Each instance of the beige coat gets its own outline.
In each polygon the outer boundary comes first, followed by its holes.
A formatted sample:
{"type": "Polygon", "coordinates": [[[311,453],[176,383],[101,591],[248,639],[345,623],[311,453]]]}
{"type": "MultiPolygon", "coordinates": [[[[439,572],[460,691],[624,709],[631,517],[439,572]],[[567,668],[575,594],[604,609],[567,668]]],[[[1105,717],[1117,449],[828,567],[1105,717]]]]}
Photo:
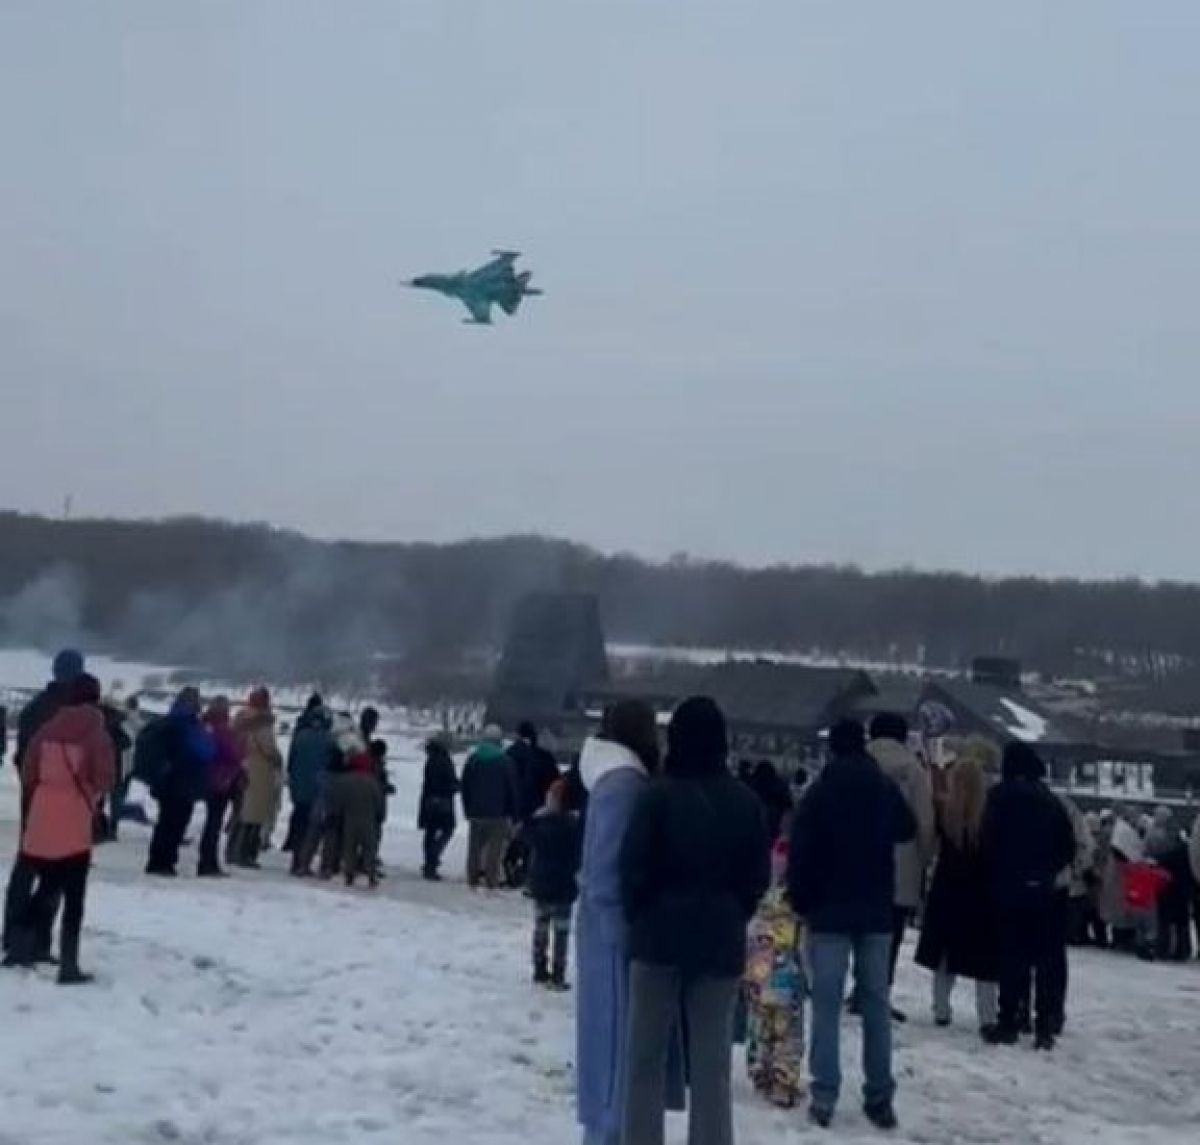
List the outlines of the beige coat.
{"type": "Polygon", "coordinates": [[[235,720],[234,729],[242,746],[246,785],[239,819],[245,825],[269,828],[276,817],[283,784],[283,760],[275,736],[273,715],[269,712],[255,711],[247,708],[239,712],[235,720]]]}
{"type": "Polygon", "coordinates": [[[868,750],[884,772],[899,787],[916,821],[917,831],[913,840],[896,846],[894,903],[898,908],[915,909],[921,904],[926,874],[936,846],[936,823],[931,780],[922,764],[907,747],[893,740],[876,738],[869,745],[868,750]]]}
{"type": "Polygon", "coordinates": [[[1075,803],[1064,795],[1058,795],[1059,799],[1067,812],[1071,822],[1075,840],[1075,858],[1071,865],[1064,869],[1056,882],[1056,889],[1067,889],[1071,897],[1084,897],[1088,891],[1086,877],[1089,871],[1094,867],[1096,858],[1096,843],[1085,818],[1075,803]]]}

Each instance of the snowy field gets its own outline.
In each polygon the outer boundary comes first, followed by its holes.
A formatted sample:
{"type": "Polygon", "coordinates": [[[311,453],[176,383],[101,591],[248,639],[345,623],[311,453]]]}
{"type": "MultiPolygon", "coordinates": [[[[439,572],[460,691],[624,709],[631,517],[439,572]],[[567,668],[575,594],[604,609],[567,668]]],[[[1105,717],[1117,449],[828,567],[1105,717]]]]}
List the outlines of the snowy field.
{"type": "MultiPolygon", "coordinates": [[[[378,892],[291,882],[273,853],[261,873],[242,873],[218,886],[185,877],[170,886],[140,878],[146,834],[127,825],[122,843],[98,850],[83,945],[84,962],[100,979],[91,989],[60,990],[49,973],[0,972],[0,1145],[488,1145],[566,1145],[574,1140],[572,1000],[534,992],[528,983],[528,908],[520,897],[474,895],[461,883],[462,835],[447,856],[452,881],[435,887],[419,880],[419,839],[413,827],[420,772],[419,743],[392,715],[388,729],[398,790],[383,852],[390,874],[378,892]]],[[[904,959],[897,1000],[914,1018],[898,1032],[900,1143],[1029,1142],[1051,1145],[1170,1145],[1195,1141],[1200,1111],[1200,966],[1153,966],[1089,951],[1074,960],[1069,1030],[1054,1057],[1035,1056],[1029,1048],[986,1050],[977,1039],[965,992],[958,1027],[936,1031],[928,1015],[926,976],[904,959]]],[[[847,1022],[844,1107],[831,1135],[809,1128],[800,1115],[768,1111],[751,1093],[738,1068],[736,1117],[742,1145],[823,1140],[878,1141],[857,1109],[857,1036],[847,1022]]],[[[16,845],[16,791],[10,766],[0,773],[0,846],[7,857],[16,845]]],[[[670,1141],[683,1142],[683,1126],[674,1124],[670,1141]]]]}

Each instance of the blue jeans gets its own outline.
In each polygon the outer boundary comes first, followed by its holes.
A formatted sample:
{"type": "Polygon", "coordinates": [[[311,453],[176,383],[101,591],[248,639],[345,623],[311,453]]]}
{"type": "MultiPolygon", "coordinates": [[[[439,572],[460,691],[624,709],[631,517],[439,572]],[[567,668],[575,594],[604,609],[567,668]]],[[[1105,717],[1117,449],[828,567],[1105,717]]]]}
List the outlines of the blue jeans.
{"type": "Polygon", "coordinates": [[[892,1027],[889,978],[892,937],[890,933],[854,935],[812,934],[808,939],[808,950],[812,1013],[810,1065],[811,1073],[811,1100],[813,1107],[830,1112],[836,1107],[841,1087],[840,1034],[848,966],[853,952],[855,971],[855,991],[861,1011],[863,1035],[864,1102],[868,1107],[892,1103],[896,1086],[892,1074],[892,1027]]]}
{"type": "Polygon", "coordinates": [[[611,1134],[589,1130],[585,1130],[583,1137],[583,1145],[619,1145],[619,1134],[611,1134]]]}

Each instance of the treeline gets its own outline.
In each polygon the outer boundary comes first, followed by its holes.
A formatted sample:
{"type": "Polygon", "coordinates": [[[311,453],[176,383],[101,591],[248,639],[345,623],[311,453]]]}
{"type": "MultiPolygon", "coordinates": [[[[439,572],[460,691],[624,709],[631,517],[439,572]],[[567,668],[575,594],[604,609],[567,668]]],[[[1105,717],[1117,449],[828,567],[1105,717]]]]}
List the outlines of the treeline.
{"type": "Polygon", "coordinates": [[[447,545],[326,543],[270,528],[191,519],[142,522],[107,520],[57,521],[0,513],[0,638],[41,645],[86,637],[130,656],[248,671],[308,671],[375,652],[423,664],[448,664],[464,651],[499,641],[514,599],[531,590],[557,589],[598,593],[609,639],[646,643],[821,652],[933,667],[960,667],[979,654],[1009,654],[1048,674],[1109,675],[1155,679],[1188,677],[1200,660],[1200,587],[1189,585],[987,578],[907,571],[871,574],[844,567],[743,568],[730,564],[681,560],[655,565],[627,555],[605,556],[571,543],[527,536],[447,545]]]}

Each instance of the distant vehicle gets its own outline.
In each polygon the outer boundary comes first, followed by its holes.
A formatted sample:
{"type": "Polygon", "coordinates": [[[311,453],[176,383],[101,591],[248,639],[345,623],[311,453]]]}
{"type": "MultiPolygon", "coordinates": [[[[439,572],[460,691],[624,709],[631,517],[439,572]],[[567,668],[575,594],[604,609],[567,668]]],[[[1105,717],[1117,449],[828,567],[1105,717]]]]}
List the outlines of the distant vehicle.
{"type": "Polygon", "coordinates": [[[515,315],[525,297],[541,295],[543,291],[529,287],[532,275],[529,271],[515,272],[515,261],[521,256],[518,251],[493,251],[494,259],[476,269],[449,274],[427,274],[415,278],[404,284],[414,288],[433,290],[462,302],[470,315],[465,324],[492,325],[492,306],[498,306],[509,316],[515,315]]]}

